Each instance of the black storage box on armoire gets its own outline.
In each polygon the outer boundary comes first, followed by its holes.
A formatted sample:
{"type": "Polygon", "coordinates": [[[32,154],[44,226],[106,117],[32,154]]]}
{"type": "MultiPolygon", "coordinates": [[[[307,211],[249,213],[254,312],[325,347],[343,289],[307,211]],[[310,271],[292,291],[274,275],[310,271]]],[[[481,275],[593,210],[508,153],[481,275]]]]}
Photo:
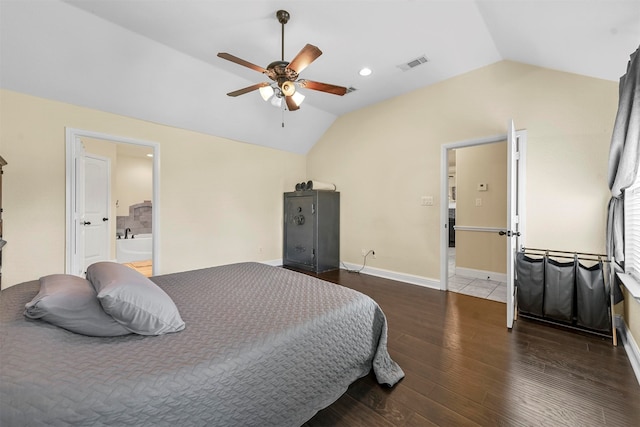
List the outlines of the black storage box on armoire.
{"type": "Polygon", "coordinates": [[[284,193],[284,224],[283,265],[318,273],[339,268],[340,229],[339,225],[340,213],[340,192],[307,190],[284,193]]]}

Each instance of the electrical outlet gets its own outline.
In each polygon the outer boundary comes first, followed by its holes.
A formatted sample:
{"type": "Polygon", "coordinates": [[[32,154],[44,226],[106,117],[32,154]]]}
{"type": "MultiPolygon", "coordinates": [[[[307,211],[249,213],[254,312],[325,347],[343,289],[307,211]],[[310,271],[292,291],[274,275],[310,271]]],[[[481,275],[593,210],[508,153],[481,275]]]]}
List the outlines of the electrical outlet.
{"type": "Polygon", "coordinates": [[[361,249],[361,253],[362,257],[372,256],[370,257],[375,258],[375,251],[371,249],[372,250],[365,249],[361,249]]]}

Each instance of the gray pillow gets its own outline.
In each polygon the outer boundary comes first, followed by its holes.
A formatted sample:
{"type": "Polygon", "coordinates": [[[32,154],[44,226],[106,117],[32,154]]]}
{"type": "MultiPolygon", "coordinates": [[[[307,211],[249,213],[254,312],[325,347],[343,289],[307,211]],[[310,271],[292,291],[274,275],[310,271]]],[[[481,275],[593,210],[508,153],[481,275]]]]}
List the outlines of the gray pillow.
{"type": "Polygon", "coordinates": [[[91,283],[98,294],[98,298],[105,312],[110,315],[123,326],[130,331],[142,335],[159,335],[183,330],[185,325],[172,299],[158,286],[140,273],[126,266],[111,262],[98,262],[90,266],[87,270],[87,278],[91,283]]]}
{"type": "Polygon", "coordinates": [[[129,334],[130,332],[104,312],[97,298],[97,294],[90,282],[80,277],[62,274],[55,274],[40,278],[40,291],[33,299],[25,305],[24,316],[34,319],[41,319],[47,322],[76,333],[92,336],[117,336],[129,334]]]}

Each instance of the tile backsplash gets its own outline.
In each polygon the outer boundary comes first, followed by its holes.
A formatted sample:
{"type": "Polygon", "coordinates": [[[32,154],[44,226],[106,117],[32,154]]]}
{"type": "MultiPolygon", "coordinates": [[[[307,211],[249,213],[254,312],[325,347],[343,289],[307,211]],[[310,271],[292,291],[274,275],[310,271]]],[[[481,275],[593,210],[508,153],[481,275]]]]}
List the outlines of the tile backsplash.
{"type": "Polygon", "coordinates": [[[124,236],[126,228],[130,228],[133,235],[140,234],[148,234],[152,233],[152,205],[151,201],[146,201],[129,206],[129,216],[117,216],[117,222],[116,226],[118,235],[124,236]]]}

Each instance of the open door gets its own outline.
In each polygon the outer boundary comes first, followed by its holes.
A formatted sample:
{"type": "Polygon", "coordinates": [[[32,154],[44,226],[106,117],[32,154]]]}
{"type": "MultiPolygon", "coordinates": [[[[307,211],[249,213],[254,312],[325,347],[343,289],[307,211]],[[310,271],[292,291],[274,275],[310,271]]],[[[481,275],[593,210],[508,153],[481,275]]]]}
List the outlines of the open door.
{"type": "Polygon", "coordinates": [[[108,261],[110,257],[110,226],[109,222],[111,197],[110,180],[110,159],[94,155],[86,155],[84,161],[84,211],[82,217],[84,237],[83,274],[89,265],[101,261],[108,261]]]}
{"type": "Polygon", "coordinates": [[[511,119],[508,124],[507,145],[508,154],[507,203],[507,226],[506,231],[500,233],[506,235],[507,243],[507,328],[511,329],[517,316],[517,299],[515,283],[515,266],[516,254],[524,245],[524,197],[524,157],[526,140],[524,132],[516,132],[514,123],[511,119]]]}

